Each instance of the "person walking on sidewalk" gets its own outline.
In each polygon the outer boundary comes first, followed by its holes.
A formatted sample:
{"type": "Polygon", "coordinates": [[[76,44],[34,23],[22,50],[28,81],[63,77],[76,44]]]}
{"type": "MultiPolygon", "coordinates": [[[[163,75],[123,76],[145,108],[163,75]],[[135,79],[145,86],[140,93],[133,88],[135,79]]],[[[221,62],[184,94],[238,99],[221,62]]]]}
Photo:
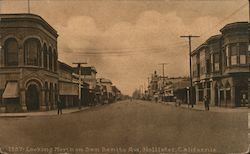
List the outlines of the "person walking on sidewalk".
{"type": "Polygon", "coordinates": [[[62,116],[62,103],[60,99],[57,100],[57,101],[58,115],[61,114],[62,116]]]}
{"type": "Polygon", "coordinates": [[[203,102],[204,100],[205,110],[209,110],[209,101],[207,96],[205,96],[203,102]]]}

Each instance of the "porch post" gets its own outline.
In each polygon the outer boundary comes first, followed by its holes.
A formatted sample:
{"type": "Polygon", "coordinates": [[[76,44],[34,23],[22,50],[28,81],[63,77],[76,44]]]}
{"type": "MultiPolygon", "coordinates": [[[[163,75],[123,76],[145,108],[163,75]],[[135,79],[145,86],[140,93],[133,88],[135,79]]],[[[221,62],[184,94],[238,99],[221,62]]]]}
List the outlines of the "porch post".
{"type": "Polygon", "coordinates": [[[27,112],[26,99],[26,93],[25,89],[20,89],[20,103],[22,110],[22,111],[27,112]]]}

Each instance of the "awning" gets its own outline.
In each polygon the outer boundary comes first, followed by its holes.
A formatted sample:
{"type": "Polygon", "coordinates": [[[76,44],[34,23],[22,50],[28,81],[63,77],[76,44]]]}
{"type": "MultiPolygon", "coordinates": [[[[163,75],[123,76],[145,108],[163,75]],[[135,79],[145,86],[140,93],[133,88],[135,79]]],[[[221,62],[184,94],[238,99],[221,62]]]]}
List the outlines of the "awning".
{"type": "Polygon", "coordinates": [[[8,82],[6,87],[2,96],[2,98],[15,98],[19,97],[18,92],[18,83],[16,82],[8,82]]]}
{"type": "Polygon", "coordinates": [[[59,95],[78,95],[79,91],[79,89],[78,84],[70,82],[59,82],[59,95]]]}

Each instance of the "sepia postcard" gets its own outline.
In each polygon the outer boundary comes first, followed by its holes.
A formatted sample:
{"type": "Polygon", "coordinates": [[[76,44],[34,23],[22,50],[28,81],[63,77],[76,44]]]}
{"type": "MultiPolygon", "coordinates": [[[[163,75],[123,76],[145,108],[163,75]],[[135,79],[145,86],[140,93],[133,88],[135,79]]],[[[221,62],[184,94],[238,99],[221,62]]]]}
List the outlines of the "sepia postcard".
{"type": "Polygon", "coordinates": [[[0,0],[0,154],[246,154],[250,153],[250,31],[249,23],[250,19],[250,0],[0,0]]]}

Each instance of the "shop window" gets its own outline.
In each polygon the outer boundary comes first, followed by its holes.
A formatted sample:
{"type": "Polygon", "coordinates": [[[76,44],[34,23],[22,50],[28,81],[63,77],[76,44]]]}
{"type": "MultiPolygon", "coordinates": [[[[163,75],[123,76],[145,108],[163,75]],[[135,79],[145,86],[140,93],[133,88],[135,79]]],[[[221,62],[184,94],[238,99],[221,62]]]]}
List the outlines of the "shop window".
{"type": "Polygon", "coordinates": [[[5,44],[5,61],[7,66],[17,66],[18,64],[18,44],[16,40],[14,39],[8,39],[5,44]]]}
{"type": "Polygon", "coordinates": [[[25,56],[25,64],[30,65],[38,66],[41,61],[41,57],[39,56],[41,56],[40,45],[39,41],[36,39],[32,39],[34,38],[26,40],[24,44],[25,56]]]}
{"type": "Polygon", "coordinates": [[[203,89],[199,89],[199,101],[203,101],[204,96],[204,92],[203,89]]]}
{"type": "Polygon", "coordinates": [[[250,65],[250,51],[248,51],[248,62],[250,65]]]}
{"type": "Polygon", "coordinates": [[[0,107],[3,103],[2,100],[2,96],[4,92],[4,89],[0,89],[0,107]]]}
{"type": "Polygon", "coordinates": [[[229,58],[230,60],[229,51],[229,46],[227,44],[226,49],[226,66],[230,66],[229,63],[230,65],[230,61],[229,58]]]}

